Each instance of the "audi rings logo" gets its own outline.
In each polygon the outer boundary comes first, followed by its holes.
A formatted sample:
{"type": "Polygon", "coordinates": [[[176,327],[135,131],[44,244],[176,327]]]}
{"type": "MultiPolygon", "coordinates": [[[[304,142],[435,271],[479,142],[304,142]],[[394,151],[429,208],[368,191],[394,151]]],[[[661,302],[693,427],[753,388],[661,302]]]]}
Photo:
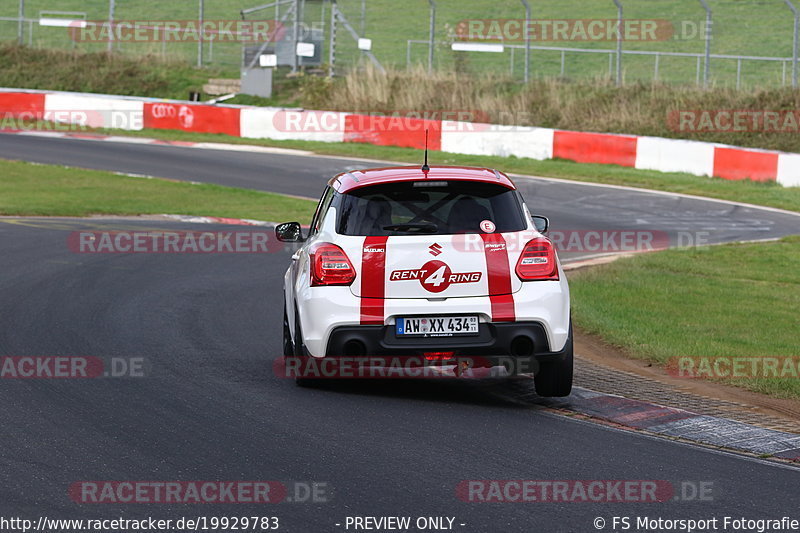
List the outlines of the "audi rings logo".
{"type": "Polygon", "coordinates": [[[194,113],[190,107],[185,105],[161,104],[155,104],[152,109],[152,114],[155,119],[177,118],[179,123],[182,128],[188,129],[192,127],[194,123],[194,113]]]}
{"type": "Polygon", "coordinates": [[[168,104],[155,104],[152,109],[152,113],[155,118],[162,118],[175,117],[177,113],[174,105],[168,104]]]}

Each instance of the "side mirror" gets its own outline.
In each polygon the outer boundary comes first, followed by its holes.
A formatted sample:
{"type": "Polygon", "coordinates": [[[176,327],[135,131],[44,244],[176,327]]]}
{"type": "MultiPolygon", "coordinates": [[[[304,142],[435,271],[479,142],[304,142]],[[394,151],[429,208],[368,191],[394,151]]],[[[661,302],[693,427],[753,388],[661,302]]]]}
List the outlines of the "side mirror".
{"type": "Polygon", "coordinates": [[[535,228],[539,233],[544,234],[548,231],[550,223],[549,218],[542,216],[532,215],[532,219],[534,223],[535,228]]]}
{"type": "Polygon", "coordinates": [[[301,226],[298,222],[289,222],[280,224],[275,227],[275,233],[278,240],[282,242],[302,242],[306,239],[303,238],[301,226]]]}

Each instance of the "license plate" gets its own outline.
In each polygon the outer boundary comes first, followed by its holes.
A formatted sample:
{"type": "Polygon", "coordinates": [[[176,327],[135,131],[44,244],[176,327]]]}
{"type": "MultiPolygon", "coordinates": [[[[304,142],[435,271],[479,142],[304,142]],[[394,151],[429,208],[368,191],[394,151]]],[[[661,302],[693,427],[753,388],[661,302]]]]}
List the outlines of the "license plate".
{"type": "Polygon", "coordinates": [[[473,336],[479,334],[479,322],[477,316],[436,316],[434,317],[421,317],[399,318],[396,321],[396,332],[397,336],[418,336],[439,337],[443,336],[447,337],[452,336],[473,336]]]}

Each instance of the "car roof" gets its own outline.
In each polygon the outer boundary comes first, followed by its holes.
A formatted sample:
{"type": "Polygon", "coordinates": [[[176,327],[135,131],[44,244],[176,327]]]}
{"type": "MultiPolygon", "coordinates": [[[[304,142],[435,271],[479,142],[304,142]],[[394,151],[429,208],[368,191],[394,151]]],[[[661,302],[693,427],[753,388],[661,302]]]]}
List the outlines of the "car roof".
{"type": "Polygon", "coordinates": [[[352,190],[371,185],[417,181],[456,180],[498,184],[512,190],[516,189],[514,183],[503,173],[493,169],[461,166],[431,166],[429,170],[425,171],[419,166],[398,166],[349,171],[334,176],[327,184],[340,193],[346,193],[352,190]]]}

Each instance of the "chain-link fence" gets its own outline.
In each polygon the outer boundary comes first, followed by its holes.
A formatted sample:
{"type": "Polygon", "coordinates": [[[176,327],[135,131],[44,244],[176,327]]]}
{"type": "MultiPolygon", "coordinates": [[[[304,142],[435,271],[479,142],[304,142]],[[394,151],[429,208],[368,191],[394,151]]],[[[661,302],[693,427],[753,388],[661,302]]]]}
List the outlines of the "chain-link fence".
{"type": "MultiPolygon", "coordinates": [[[[665,82],[747,87],[792,84],[796,74],[797,24],[796,0],[505,0],[458,2],[417,0],[414,34],[405,38],[405,57],[393,61],[405,65],[428,65],[433,50],[433,69],[461,70],[475,75],[486,74],[509,76],[520,80],[538,78],[590,79],[599,77],[626,82],[655,80],[665,82]],[[435,46],[431,47],[424,13],[425,9],[436,12],[435,46]]],[[[389,47],[397,51],[399,42],[389,47]]],[[[382,33],[373,23],[372,30],[382,33]]]]}
{"type": "Polygon", "coordinates": [[[159,3],[148,0],[3,0],[0,4],[0,40],[18,40],[30,46],[134,54],[152,54],[221,67],[233,73],[265,51],[279,55],[281,64],[341,75],[367,62],[380,68],[418,68],[525,80],[541,78],[585,79],[608,78],[622,83],[655,80],[672,83],[746,87],[791,85],[797,81],[798,13],[799,0],[302,0],[278,0],[258,5],[251,0],[187,0],[159,3]],[[204,33],[200,39],[173,40],[153,31],[145,40],[75,40],[74,27],[84,21],[106,21],[147,23],[151,21],[228,21],[281,20],[280,43],[246,43],[215,38],[213,33],[204,33]]]}

